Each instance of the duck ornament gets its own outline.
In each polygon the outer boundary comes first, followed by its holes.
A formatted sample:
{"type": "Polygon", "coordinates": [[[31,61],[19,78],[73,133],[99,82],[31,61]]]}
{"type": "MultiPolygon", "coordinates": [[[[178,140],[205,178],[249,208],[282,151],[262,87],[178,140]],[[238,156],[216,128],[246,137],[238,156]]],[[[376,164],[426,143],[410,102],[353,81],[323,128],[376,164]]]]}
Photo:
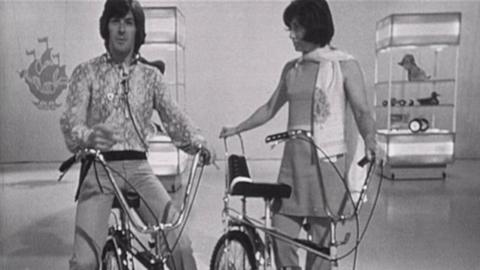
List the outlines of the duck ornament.
{"type": "Polygon", "coordinates": [[[434,105],[438,105],[439,103],[438,97],[441,95],[434,91],[433,90],[430,97],[422,98],[418,98],[417,100],[419,104],[420,105],[429,106],[434,105]]]}

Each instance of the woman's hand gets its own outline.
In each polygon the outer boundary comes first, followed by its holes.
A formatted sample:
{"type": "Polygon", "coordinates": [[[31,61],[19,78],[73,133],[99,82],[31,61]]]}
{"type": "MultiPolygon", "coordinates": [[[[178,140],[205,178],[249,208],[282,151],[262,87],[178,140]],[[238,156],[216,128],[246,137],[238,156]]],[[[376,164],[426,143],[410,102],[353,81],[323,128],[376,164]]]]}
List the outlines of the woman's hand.
{"type": "Polygon", "coordinates": [[[238,134],[237,127],[223,127],[220,132],[219,137],[221,138],[225,138],[238,134]]]}

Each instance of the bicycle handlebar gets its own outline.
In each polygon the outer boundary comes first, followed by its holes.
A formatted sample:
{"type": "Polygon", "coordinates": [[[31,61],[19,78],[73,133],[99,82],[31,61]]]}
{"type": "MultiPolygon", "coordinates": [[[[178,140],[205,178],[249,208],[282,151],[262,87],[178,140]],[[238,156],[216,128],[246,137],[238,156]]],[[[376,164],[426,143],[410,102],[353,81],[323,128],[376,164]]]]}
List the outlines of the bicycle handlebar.
{"type": "MultiPolygon", "coordinates": [[[[297,138],[299,135],[303,135],[311,140],[313,140],[311,132],[306,130],[299,129],[295,129],[293,130],[289,130],[284,132],[272,134],[273,135],[269,135],[265,138],[265,142],[268,143],[277,142],[277,141],[293,139],[297,138]]],[[[374,162],[374,160],[369,160],[367,156],[365,156],[357,162],[358,166],[363,167],[367,164],[371,162],[374,162]]],[[[314,141],[311,142],[316,146],[314,141]]]]}
{"type": "Polygon", "coordinates": [[[68,159],[63,162],[58,170],[62,173],[66,173],[73,165],[76,161],[77,159],[75,154],[68,159]]]}
{"type": "Polygon", "coordinates": [[[269,143],[281,140],[286,140],[295,138],[299,135],[303,135],[310,138],[311,136],[311,132],[304,130],[298,129],[294,129],[296,130],[290,130],[283,132],[270,135],[269,135],[265,138],[265,142],[268,143],[269,143]]]}
{"type": "Polygon", "coordinates": [[[95,149],[90,148],[86,148],[76,152],[76,153],[69,158],[63,162],[61,164],[58,170],[59,170],[61,174],[60,175],[57,180],[57,181],[61,181],[62,180],[64,176],[68,171],[76,162],[86,158],[89,156],[95,156],[100,155],[100,151],[95,149]]]}
{"type": "Polygon", "coordinates": [[[188,200],[192,187],[194,178],[196,174],[198,167],[205,167],[204,162],[200,163],[201,158],[204,154],[204,147],[199,144],[198,150],[194,155],[188,179],[187,185],[183,202],[177,218],[173,223],[159,223],[155,225],[146,226],[144,222],[133,217],[136,216],[130,208],[119,187],[101,151],[89,148],[82,149],[62,163],[59,169],[61,174],[58,180],[59,182],[70,168],[78,161],[88,158],[93,158],[101,164],[106,169],[107,177],[112,185],[115,196],[118,200],[122,209],[123,209],[134,226],[138,231],[145,234],[152,233],[162,230],[178,228],[184,221],[186,217],[186,211],[188,200]]]}
{"type": "MultiPolygon", "coordinates": [[[[277,143],[292,139],[302,139],[309,142],[316,148],[321,150],[314,140],[311,132],[306,130],[298,129],[294,129],[283,132],[269,135],[265,138],[265,143],[277,143]]],[[[370,160],[367,156],[363,156],[358,162],[357,160],[357,165],[363,168],[365,165],[370,164],[370,166],[368,169],[366,178],[363,183],[363,187],[360,193],[360,199],[366,191],[368,182],[368,178],[373,167],[375,163],[375,155],[370,160]]],[[[360,200],[356,202],[353,201],[353,197],[350,196],[350,200],[354,203],[354,212],[348,216],[342,215],[338,216],[334,215],[328,207],[327,212],[332,217],[339,220],[347,220],[355,217],[356,213],[360,208],[363,201],[364,200],[360,200]]],[[[325,155],[325,158],[336,168],[328,156],[325,155]]],[[[346,186],[347,191],[351,190],[346,186]]],[[[322,151],[323,155],[325,153],[322,151]]]]}

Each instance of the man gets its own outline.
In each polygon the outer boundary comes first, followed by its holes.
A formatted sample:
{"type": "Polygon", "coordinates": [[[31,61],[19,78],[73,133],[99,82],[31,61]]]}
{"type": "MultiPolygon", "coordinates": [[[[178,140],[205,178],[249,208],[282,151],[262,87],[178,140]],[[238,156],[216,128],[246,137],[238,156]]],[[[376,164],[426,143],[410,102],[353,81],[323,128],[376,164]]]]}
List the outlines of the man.
{"type": "MultiPolygon", "coordinates": [[[[146,159],[145,153],[148,149],[147,138],[154,131],[151,118],[154,109],[158,111],[166,131],[176,145],[188,153],[195,153],[200,145],[207,148],[206,165],[214,161],[214,154],[207,146],[205,140],[198,129],[170,98],[161,74],[157,68],[138,61],[139,57],[138,52],[145,39],[145,18],[141,5],[135,0],[107,0],[100,21],[100,33],[105,42],[106,53],[79,65],[72,73],[66,104],[66,109],[60,120],[61,129],[65,137],[66,144],[70,151],[75,152],[85,147],[101,150],[109,164],[127,180],[119,183],[123,189],[134,188],[151,208],[152,212],[143,204],[138,211],[149,224],[173,220],[177,212],[171,205],[171,199],[160,182],[153,173],[146,159]]],[[[76,215],[73,257],[70,261],[70,269],[98,269],[100,264],[99,260],[106,238],[109,214],[114,197],[112,188],[106,177],[105,170],[92,165],[79,185],[78,201],[76,215]]],[[[169,263],[171,269],[196,269],[189,238],[183,233],[169,263]]],[[[171,243],[177,238],[179,232],[173,231],[167,237],[171,243]]]]}

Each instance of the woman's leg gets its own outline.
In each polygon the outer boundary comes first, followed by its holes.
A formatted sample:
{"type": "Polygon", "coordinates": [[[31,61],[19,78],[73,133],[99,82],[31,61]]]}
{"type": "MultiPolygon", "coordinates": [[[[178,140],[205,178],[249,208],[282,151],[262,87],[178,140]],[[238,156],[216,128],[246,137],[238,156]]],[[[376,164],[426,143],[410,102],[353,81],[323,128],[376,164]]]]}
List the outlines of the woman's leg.
{"type": "MultiPolygon", "coordinates": [[[[330,240],[330,219],[326,217],[310,217],[306,219],[310,226],[310,234],[311,232],[313,242],[317,243],[323,246],[328,247],[330,240]]],[[[322,258],[311,253],[307,253],[306,263],[305,268],[307,270],[327,270],[331,269],[331,262],[322,258]]]]}
{"type": "MultiPolygon", "coordinates": [[[[275,255],[275,263],[278,269],[300,269],[299,264],[299,258],[297,252],[297,248],[283,241],[273,238],[273,244],[275,255]]],[[[299,235],[303,218],[303,217],[290,216],[279,214],[275,214],[272,218],[272,224],[276,229],[285,234],[295,238],[299,235]]]]}
{"type": "MultiPolygon", "coordinates": [[[[150,166],[146,161],[139,161],[137,162],[132,162],[127,170],[131,172],[135,171],[135,174],[129,177],[130,181],[138,192],[146,201],[147,206],[142,201],[139,212],[142,217],[147,223],[156,224],[157,220],[161,222],[173,222],[178,215],[177,209],[172,204],[171,198],[158,178],[154,175],[150,166]]],[[[173,251],[173,256],[169,263],[174,263],[175,267],[170,265],[170,269],[181,270],[193,270],[197,269],[190,240],[187,235],[186,231],[183,231],[173,251]]],[[[167,237],[169,249],[172,249],[180,234],[180,227],[178,229],[168,232],[167,237]]]]}

